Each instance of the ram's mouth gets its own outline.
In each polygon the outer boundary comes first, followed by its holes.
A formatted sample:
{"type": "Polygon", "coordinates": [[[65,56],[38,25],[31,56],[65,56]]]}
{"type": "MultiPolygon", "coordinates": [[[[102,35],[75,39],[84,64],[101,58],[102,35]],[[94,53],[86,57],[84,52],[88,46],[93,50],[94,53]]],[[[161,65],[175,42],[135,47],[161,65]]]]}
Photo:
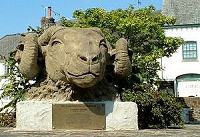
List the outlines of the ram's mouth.
{"type": "Polygon", "coordinates": [[[68,72],[69,80],[70,81],[76,85],[82,88],[88,88],[94,86],[98,80],[99,77],[100,76],[91,72],[84,73],[80,74],[75,74],[68,72]]]}
{"type": "Polygon", "coordinates": [[[99,77],[99,75],[91,72],[89,72],[81,74],[73,74],[69,72],[68,71],[68,75],[72,76],[73,77],[85,77],[89,75],[95,77],[99,77]]]}

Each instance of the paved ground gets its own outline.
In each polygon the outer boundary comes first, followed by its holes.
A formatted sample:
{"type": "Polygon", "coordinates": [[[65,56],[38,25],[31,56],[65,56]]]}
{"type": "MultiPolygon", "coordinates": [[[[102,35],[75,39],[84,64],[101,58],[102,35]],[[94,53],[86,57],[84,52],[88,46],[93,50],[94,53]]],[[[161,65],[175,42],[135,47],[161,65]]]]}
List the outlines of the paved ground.
{"type": "Polygon", "coordinates": [[[161,129],[163,130],[150,129],[135,131],[117,131],[113,132],[99,131],[68,131],[64,130],[48,131],[44,132],[28,131],[17,131],[10,128],[0,128],[0,137],[135,137],[133,136],[138,137],[200,137],[200,125],[186,125],[185,128],[181,129],[161,129]]]}

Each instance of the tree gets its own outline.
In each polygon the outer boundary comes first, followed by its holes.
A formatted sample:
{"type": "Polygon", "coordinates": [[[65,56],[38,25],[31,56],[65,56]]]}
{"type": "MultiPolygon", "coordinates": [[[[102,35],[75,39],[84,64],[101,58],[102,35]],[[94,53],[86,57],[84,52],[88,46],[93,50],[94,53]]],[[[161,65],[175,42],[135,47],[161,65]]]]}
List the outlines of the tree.
{"type": "Polygon", "coordinates": [[[179,48],[183,41],[181,38],[166,37],[164,31],[163,27],[166,25],[172,25],[176,22],[175,18],[169,17],[162,15],[162,13],[155,11],[155,8],[151,6],[146,8],[136,10],[131,6],[125,10],[119,9],[107,12],[103,9],[99,8],[91,8],[84,11],[82,10],[76,10],[74,13],[74,20],[67,20],[66,18],[62,17],[60,21],[61,25],[69,27],[97,27],[101,29],[107,39],[111,43],[112,47],[118,38],[123,37],[127,39],[129,43],[129,48],[131,52],[130,57],[132,61],[132,73],[126,82],[121,82],[116,83],[121,90],[124,90],[123,95],[123,99],[126,101],[134,101],[138,104],[139,112],[139,123],[140,128],[158,127],[161,128],[169,126],[172,124],[182,126],[182,122],[180,114],[181,112],[181,105],[171,93],[160,91],[159,92],[157,88],[159,85],[158,81],[160,81],[157,72],[162,68],[157,60],[164,56],[169,57],[179,48]]]}
{"type": "Polygon", "coordinates": [[[84,11],[80,10],[76,10],[74,13],[74,20],[70,21],[63,17],[61,18],[60,23],[61,25],[69,27],[97,27],[101,28],[107,39],[113,47],[116,41],[121,37],[126,38],[129,42],[129,47],[133,54],[131,58],[134,72],[134,78],[137,78],[137,82],[141,83],[145,82],[153,84],[158,80],[157,71],[161,69],[159,64],[158,59],[165,56],[169,57],[175,52],[182,43],[182,39],[178,38],[166,37],[163,29],[164,25],[173,25],[175,22],[175,18],[163,16],[160,12],[155,11],[154,7],[150,7],[142,9],[136,10],[131,6],[129,8],[124,10],[120,9],[108,12],[103,9],[98,8],[94,8],[88,9],[84,11]]]}

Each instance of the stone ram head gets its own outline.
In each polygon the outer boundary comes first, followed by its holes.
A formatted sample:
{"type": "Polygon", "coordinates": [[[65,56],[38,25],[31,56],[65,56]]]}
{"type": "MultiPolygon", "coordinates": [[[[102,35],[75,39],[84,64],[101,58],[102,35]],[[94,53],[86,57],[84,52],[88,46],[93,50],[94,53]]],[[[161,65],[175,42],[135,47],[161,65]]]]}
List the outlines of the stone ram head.
{"type": "Polygon", "coordinates": [[[42,54],[45,62],[44,66],[48,77],[54,81],[61,80],[77,86],[83,88],[87,88],[93,86],[103,79],[105,72],[106,66],[112,64],[114,67],[113,71],[117,77],[126,77],[129,73],[131,64],[128,56],[127,43],[125,39],[121,39],[117,41],[115,50],[111,48],[111,47],[104,37],[100,29],[96,28],[70,28],[58,26],[53,26],[48,29],[39,37],[33,33],[28,34],[24,37],[23,48],[19,49],[16,55],[16,60],[20,61],[19,66],[21,72],[27,76],[27,78],[31,79],[37,76],[41,68],[41,64],[39,63],[38,58],[39,54],[42,54]],[[114,60],[111,60],[111,56],[114,56],[114,60]]]}

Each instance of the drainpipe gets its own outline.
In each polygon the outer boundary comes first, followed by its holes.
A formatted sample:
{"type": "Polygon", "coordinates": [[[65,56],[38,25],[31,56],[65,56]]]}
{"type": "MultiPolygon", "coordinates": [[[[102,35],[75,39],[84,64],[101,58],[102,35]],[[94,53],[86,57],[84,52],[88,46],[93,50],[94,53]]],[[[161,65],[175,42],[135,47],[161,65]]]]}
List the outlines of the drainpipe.
{"type": "Polygon", "coordinates": [[[177,79],[175,79],[174,82],[174,91],[175,97],[178,97],[177,91],[178,85],[177,79]]]}

